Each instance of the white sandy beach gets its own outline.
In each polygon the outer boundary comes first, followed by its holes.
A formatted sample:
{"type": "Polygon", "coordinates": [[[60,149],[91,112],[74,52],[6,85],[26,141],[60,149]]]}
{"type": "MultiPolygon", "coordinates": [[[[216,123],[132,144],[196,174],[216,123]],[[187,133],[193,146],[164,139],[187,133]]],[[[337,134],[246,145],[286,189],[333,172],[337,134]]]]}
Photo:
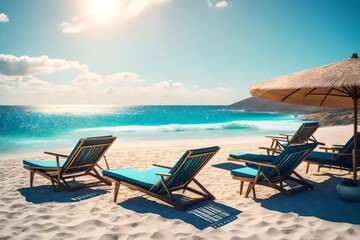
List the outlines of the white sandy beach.
{"type": "MultiPolygon", "coordinates": [[[[263,137],[246,137],[219,139],[220,138],[179,141],[138,141],[124,142],[119,135],[117,140],[106,155],[111,168],[127,167],[141,169],[151,167],[153,163],[173,165],[183,153],[187,149],[217,145],[221,147],[220,151],[198,175],[197,179],[216,197],[216,201],[209,201],[196,205],[186,212],[179,211],[158,200],[125,187],[120,187],[118,203],[113,202],[113,187],[103,185],[72,192],[61,191],[57,193],[53,192],[50,182],[36,174],[33,188],[29,188],[29,172],[22,168],[22,159],[50,159],[42,153],[21,156],[1,160],[0,168],[0,239],[167,239],[295,239],[360,239],[360,203],[349,203],[341,201],[336,196],[335,187],[342,177],[350,177],[349,173],[344,171],[323,169],[318,173],[316,165],[311,167],[309,174],[305,173],[305,164],[301,165],[297,171],[314,185],[314,190],[303,192],[291,197],[286,196],[273,189],[261,186],[257,187],[257,199],[247,198],[239,195],[239,181],[232,180],[229,170],[234,167],[233,163],[227,162],[228,153],[240,151],[258,153],[266,153],[257,146],[269,146],[270,140],[263,137]]],[[[344,144],[352,134],[353,127],[348,126],[320,128],[315,135],[319,141],[329,144],[344,144]]],[[[67,154],[73,146],[68,149],[43,149],[67,154]]],[[[106,166],[102,161],[101,166],[106,166]]]]}

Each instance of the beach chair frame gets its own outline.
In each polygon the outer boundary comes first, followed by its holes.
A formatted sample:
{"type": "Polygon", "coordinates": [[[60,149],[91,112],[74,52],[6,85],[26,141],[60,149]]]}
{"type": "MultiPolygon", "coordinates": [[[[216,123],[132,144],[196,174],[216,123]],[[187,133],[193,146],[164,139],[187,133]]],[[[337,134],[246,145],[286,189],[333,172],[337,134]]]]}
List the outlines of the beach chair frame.
{"type": "MultiPolygon", "coordinates": [[[[309,189],[313,189],[313,187],[310,183],[306,182],[304,178],[294,170],[301,164],[302,161],[300,161],[289,171],[285,174],[281,175],[278,165],[281,163],[275,164],[258,160],[249,160],[229,157],[227,160],[237,162],[242,162],[246,164],[246,165],[250,164],[257,165],[258,167],[256,175],[254,178],[251,178],[236,176],[231,177],[235,180],[240,180],[240,195],[242,195],[243,187],[245,181],[249,183],[245,196],[247,198],[252,190],[254,198],[256,198],[255,185],[261,185],[273,188],[289,196],[309,189]],[[284,183],[286,180],[290,180],[303,186],[299,187],[290,191],[284,188],[284,183]],[[262,170],[263,167],[269,167],[275,169],[277,173],[277,176],[272,178],[266,175],[262,170]],[[260,175],[264,176],[264,180],[259,180],[260,175]]],[[[306,156],[314,149],[306,149],[308,150],[297,151],[296,153],[302,152],[304,154],[301,156],[306,156]]]]}
{"type": "MultiPolygon", "coordinates": [[[[185,210],[189,207],[197,203],[211,199],[211,200],[215,200],[215,198],[201,183],[194,178],[203,168],[209,161],[220,149],[219,146],[216,150],[198,154],[193,154],[193,150],[188,150],[188,153],[174,173],[154,173],[161,179],[156,183],[148,190],[143,188],[124,181],[120,181],[111,177],[103,175],[103,178],[114,183],[115,184],[114,195],[114,201],[116,204],[120,185],[123,185],[133,190],[136,190],[142,192],[165,202],[179,210],[185,210]],[[190,158],[196,158],[201,157],[206,158],[206,159],[202,164],[198,165],[189,178],[184,182],[180,184],[176,184],[172,187],[168,187],[168,182],[170,178],[176,176],[180,170],[186,163],[190,158]],[[200,196],[199,198],[195,199],[188,203],[184,204],[176,200],[173,194],[175,192],[175,191],[183,190],[183,194],[187,190],[191,192],[200,196]],[[189,186],[192,182],[199,187],[203,191],[200,191],[189,186]],[[158,193],[153,191],[153,190],[159,186],[163,186],[163,190],[158,193]]],[[[153,164],[153,166],[165,168],[169,169],[173,169],[173,167],[165,166],[157,164],[153,164]]]]}
{"type": "MultiPolygon", "coordinates": [[[[350,166],[343,165],[339,163],[335,163],[335,162],[331,164],[321,163],[307,159],[305,159],[304,162],[307,162],[306,173],[310,172],[309,171],[310,164],[318,165],[317,166],[317,172],[320,172],[320,169],[323,168],[334,169],[348,171],[349,171],[350,174],[353,170],[352,165],[350,166]]],[[[334,153],[334,157],[333,159],[334,161],[339,157],[347,158],[351,160],[352,160],[353,156],[353,154],[348,154],[334,153]]],[[[358,166],[357,168],[358,172],[360,170],[360,166],[358,166]]],[[[358,158],[360,158],[360,155],[358,155],[358,158]]]]}
{"type": "MultiPolygon", "coordinates": [[[[354,144],[354,137],[352,136],[345,145],[332,145],[332,147],[326,147],[322,146],[318,148],[321,149],[325,151],[325,153],[333,154],[333,158],[332,159],[333,163],[329,164],[325,163],[321,163],[307,158],[303,162],[307,162],[306,173],[308,173],[310,165],[311,164],[318,165],[317,172],[319,172],[321,168],[335,169],[349,171],[350,174],[353,170],[353,168],[352,164],[348,165],[343,164],[340,162],[335,162],[341,158],[342,159],[346,159],[351,160],[348,162],[352,162],[354,147],[353,142],[354,144]]],[[[360,166],[358,166],[356,170],[360,170],[360,166]]],[[[360,133],[358,133],[357,137],[360,138],[360,133]]],[[[360,155],[358,155],[358,158],[360,158],[360,155]]]]}
{"type": "Polygon", "coordinates": [[[24,169],[30,171],[30,187],[34,187],[33,186],[34,175],[37,174],[49,180],[52,184],[54,191],[58,192],[60,190],[60,186],[64,188],[65,190],[70,191],[81,189],[81,188],[91,186],[103,183],[107,185],[111,185],[112,183],[103,178],[95,168],[95,166],[99,166],[98,163],[102,157],[104,158],[108,167],[106,159],[105,154],[116,139],[116,137],[110,136],[105,137],[87,138],[82,138],[77,145],[70,156],[56,153],[48,152],[43,153],[50,155],[55,156],[56,168],[40,167],[32,167],[24,165],[24,169]],[[74,166],[72,165],[79,155],[84,153],[85,148],[89,150],[85,159],[91,158],[94,151],[98,151],[98,147],[104,147],[101,154],[97,157],[87,164],[79,165],[74,166]],[[82,183],[78,186],[72,188],[68,183],[66,179],[72,178],[75,182],[75,178],[85,176],[87,175],[93,177],[97,179],[97,181],[93,181],[82,183]],[[103,140],[111,139],[111,142],[105,143],[93,144],[89,146],[83,146],[84,143],[89,140],[93,140],[95,139],[100,141],[103,140]],[[68,158],[64,166],[60,167],[60,157],[64,158],[68,158]],[[83,170],[73,172],[69,172],[69,170],[77,169],[81,168],[83,170]]]}
{"type": "Polygon", "coordinates": [[[259,149],[263,149],[266,150],[268,155],[273,155],[281,153],[281,152],[284,148],[284,145],[280,143],[282,142],[286,142],[288,146],[289,145],[296,144],[300,144],[312,142],[317,144],[320,145],[325,145],[324,143],[317,141],[317,140],[314,136],[314,134],[319,127],[320,126],[318,122],[317,121],[317,125],[312,124],[308,126],[308,123],[303,123],[300,127],[295,133],[296,134],[282,134],[282,133],[277,136],[264,136],[267,138],[271,138],[271,143],[270,147],[259,147],[259,149]]]}

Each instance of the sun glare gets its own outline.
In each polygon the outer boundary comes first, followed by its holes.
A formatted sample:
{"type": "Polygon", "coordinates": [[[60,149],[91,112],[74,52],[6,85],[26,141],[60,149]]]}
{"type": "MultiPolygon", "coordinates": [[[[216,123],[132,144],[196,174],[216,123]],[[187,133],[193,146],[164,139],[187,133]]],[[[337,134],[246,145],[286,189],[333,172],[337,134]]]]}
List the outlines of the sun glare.
{"type": "Polygon", "coordinates": [[[118,8],[117,4],[118,0],[91,0],[89,1],[90,5],[90,13],[92,17],[96,20],[103,21],[110,21],[115,18],[117,9],[118,8]]]}

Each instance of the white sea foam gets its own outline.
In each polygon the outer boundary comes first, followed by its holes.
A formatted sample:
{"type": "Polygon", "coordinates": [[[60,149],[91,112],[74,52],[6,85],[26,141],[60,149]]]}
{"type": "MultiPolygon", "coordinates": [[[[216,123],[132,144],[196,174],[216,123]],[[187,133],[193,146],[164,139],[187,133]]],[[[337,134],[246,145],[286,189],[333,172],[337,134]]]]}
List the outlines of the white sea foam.
{"type": "Polygon", "coordinates": [[[86,128],[75,130],[75,132],[135,132],[142,132],[146,131],[159,132],[168,132],[191,131],[200,131],[223,130],[238,130],[242,129],[265,130],[279,130],[286,129],[286,131],[290,131],[295,130],[299,127],[300,122],[296,121],[288,120],[282,121],[233,121],[224,123],[204,124],[174,124],[154,126],[131,125],[127,126],[112,126],[93,128],[86,128]]]}
{"type": "Polygon", "coordinates": [[[78,115],[96,115],[113,114],[115,110],[117,112],[121,111],[121,107],[114,105],[40,105],[36,106],[32,106],[30,107],[30,111],[37,112],[45,114],[60,115],[64,115],[64,114],[77,116],[78,115]]]}

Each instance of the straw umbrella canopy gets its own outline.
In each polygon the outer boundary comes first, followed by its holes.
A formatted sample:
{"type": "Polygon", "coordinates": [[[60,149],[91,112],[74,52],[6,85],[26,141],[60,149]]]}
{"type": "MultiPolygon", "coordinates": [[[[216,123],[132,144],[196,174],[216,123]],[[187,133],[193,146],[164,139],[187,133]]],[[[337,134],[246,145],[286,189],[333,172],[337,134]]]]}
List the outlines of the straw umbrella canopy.
{"type": "Polygon", "coordinates": [[[360,97],[360,60],[355,52],[349,59],[314,68],[301,71],[281,76],[254,84],[250,87],[249,91],[251,95],[262,99],[279,102],[284,102],[294,104],[329,107],[346,108],[353,108],[354,112],[354,139],[353,162],[353,180],[356,185],[357,177],[357,150],[358,146],[357,137],[357,129],[358,101],[360,97]]]}

